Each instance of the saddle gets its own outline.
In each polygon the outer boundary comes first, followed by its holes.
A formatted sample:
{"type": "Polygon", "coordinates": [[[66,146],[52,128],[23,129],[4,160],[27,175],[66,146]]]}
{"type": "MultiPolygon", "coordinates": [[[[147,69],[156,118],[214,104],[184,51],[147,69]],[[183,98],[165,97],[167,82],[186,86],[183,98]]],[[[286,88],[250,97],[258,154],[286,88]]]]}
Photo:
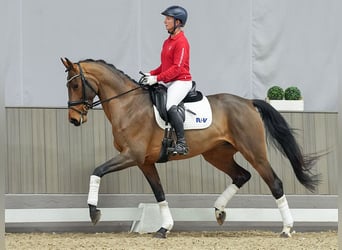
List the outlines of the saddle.
{"type": "MultiPolygon", "coordinates": [[[[161,118],[165,121],[165,125],[168,125],[168,117],[166,108],[167,94],[167,89],[164,85],[160,84],[155,84],[150,86],[148,90],[153,104],[157,110],[161,118]]],[[[167,162],[169,157],[169,148],[174,148],[174,143],[173,128],[165,127],[164,132],[164,137],[162,141],[162,146],[159,159],[157,162],[160,163],[167,162]]],[[[196,82],[192,80],[192,87],[186,96],[177,107],[178,111],[181,115],[183,122],[185,121],[185,113],[186,109],[185,108],[184,103],[195,102],[199,101],[203,99],[203,94],[196,90],[196,82]]],[[[186,111],[191,112],[191,109],[186,111]]]]}
{"type": "MultiPolygon", "coordinates": [[[[160,84],[153,84],[149,89],[150,96],[153,104],[157,109],[161,118],[165,121],[166,124],[168,124],[168,120],[166,107],[167,95],[167,89],[164,85],[160,84]]],[[[203,94],[199,91],[196,90],[196,82],[192,80],[192,87],[186,96],[178,106],[178,112],[182,113],[183,122],[185,119],[185,110],[184,103],[192,102],[196,102],[202,100],[203,98],[203,94]]]]}

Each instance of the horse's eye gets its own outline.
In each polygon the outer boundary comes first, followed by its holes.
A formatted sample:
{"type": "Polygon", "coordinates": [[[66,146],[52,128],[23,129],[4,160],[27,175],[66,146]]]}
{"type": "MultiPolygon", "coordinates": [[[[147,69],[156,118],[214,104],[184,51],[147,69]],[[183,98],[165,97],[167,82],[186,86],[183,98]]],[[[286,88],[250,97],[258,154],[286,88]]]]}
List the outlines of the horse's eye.
{"type": "Polygon", "coordinates": [[[76,89],[74,90],[78,89],[78,85],[79,84],[75,83],[73,85],[72,83],[72,87],[71,85],[72,89],[76,89]]]}

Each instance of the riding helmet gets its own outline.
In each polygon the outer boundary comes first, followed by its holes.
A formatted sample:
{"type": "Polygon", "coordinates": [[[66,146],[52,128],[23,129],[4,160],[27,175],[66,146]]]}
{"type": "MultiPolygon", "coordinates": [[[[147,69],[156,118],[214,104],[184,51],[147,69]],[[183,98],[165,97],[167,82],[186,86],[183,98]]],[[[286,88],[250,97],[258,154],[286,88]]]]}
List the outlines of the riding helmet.
{"type": "Polygon", "coordinates": [[[184,26],[187,20],[187,16],[188,16],[187,12],[183,7],[177,6],[171,6],[169,7],[161,13],[162,15],[174,17],[176,20],[180,20],[181,24],[181,26],[184,26]]]}

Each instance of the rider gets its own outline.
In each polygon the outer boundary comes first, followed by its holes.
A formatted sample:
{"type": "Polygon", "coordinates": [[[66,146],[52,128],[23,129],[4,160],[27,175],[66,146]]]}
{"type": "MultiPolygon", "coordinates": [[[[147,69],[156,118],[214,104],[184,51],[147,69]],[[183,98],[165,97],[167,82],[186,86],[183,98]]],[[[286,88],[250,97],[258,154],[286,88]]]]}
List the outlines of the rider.
{"type": "Polygon", "coordinates": [[[188,153],[188,146],[187,146],[184,134],[184,126],[182,117],[178,110],[177,106],[185,97],[192,87],[192,77],[190,73],[190,66],[189,62],[190,56],[190,46],[182,28],[185,24],[187,19],[187,12],[183,7],[177,6],[170,6],[160,14],[165,16],[164,22],[166,29],[170,35],[164,42],[161,53],[161,62],[160,66],[153,70],[152,70],[145,76],[144,81],[147,84],[152,85],[158,82],[167,87],[167,100],[166,107],[169,120],[176,133],[177,139],[175,147],[172,153],[177,154],[184,155],[188,153]]]}

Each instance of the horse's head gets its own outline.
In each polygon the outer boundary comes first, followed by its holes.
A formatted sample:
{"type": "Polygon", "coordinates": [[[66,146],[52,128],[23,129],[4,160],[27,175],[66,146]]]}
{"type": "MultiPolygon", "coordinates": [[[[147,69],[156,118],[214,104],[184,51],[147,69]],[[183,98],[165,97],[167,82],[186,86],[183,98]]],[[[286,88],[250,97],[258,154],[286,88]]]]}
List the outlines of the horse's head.
{"type": "Polygon", "coordinates": [[[98,89],[96,82],[90,77],[86,78],[84,71],[85,71],[80,63],[72,63],[69,59],[65,58],[61,58],[62,62],[66,68],[66,72],[68,72],[67,82],[68,94],[69,99],[68,104],[69,111],[68,113],[69,121],[76,126],[79,126],[83,123],[87,121],[87,113],[89,108],[92,108],[93,99],[97,95],[98,89]]]}

